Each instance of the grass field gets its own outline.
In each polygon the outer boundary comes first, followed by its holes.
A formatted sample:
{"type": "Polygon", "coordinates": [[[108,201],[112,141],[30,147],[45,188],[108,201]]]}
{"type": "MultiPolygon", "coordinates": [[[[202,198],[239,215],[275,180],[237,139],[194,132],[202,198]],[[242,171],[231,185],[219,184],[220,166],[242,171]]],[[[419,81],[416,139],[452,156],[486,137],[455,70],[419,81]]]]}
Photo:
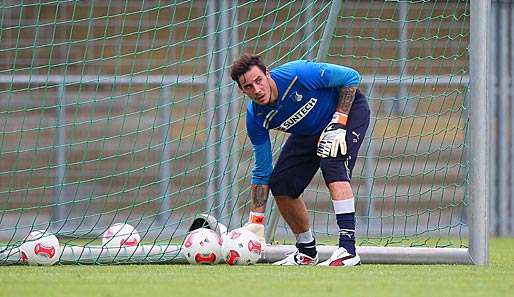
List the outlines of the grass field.
{"type": "Polygon", "coordinates": [[[427,296],[514,296],[514,257],[511,253],[514,243],[514,239],[492,239],[490,246],[490,265],[486,267],[453,265],[364,265],[350,269],[345,269],[318,267],[275,267],[265,264],[248,267],[231,267],[227,265],[207,266],[173,265],[137,265],[81,266],[77,265],[45,267],[11,266],[0,267],[0,296],[67,296],[168,296],[260,296],[410,296],[414,297],[427,296]]]}

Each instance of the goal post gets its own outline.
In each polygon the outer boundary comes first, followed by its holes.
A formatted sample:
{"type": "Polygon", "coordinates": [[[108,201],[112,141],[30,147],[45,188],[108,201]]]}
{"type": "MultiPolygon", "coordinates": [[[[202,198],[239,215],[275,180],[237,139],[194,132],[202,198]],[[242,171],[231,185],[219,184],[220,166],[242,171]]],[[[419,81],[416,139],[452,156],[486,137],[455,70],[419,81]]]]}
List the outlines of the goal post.
{"type": "Polygon", "coordinates": [[[487,78],[487,53],[489,18],[491,5],[491,1],[483,1],[471,0],[470,37],[470,122],[471,128],[469,157],[471,161],[470,183],[467,185],[470,196],[470,232],[469,255],[473,263],[479,265],[488,265],[489,253],[488,239],[489,237],[488,184],[487,175],[488,169],[486,165],[489,152],[487,148],[487,129],[488,125],[487,116],[487,78]]]}
{"type": "MultiPolygon", "coordinates": [[[[19,247],[26,235],[33,230],[47,230],[58,236],[62,249],[61,264],[158,263],[186,263],[180,248],[191,224],[201,214],[210,214],[233,230],[246,222],[250,205],[250,180],[253,163],[251,145],[245,132],[245,98],[228,76],[232,60],[244,51],[260,54],[271,69],[292,60],[309,58],[355,67],[362,75],[361,90],[368,97],[372,112],[371,123],[353,173],[352,185],[356,201],[358,251],[364,263],[446,263],[487,265],[488,257],[486,110],[486,46],[490,1],[473,0],[455,1],[235,1],[110,1],[106,2],[24,3],[4,1],[1,13],[0,82],[0,264],[20,264],[19,247]],[[102,234],[114,223],[129,223],[141,234],[141,243],[135,248],[112,249],[101,245],[102,234]]],[[[331,256],[338,234],[328,191],[319,173],[301,196],[306,201],[321,260],[331,256]]],[[[294,237],[269,198],[267,210],[267,243],[261,262],[275,262],[294,250],[294,237]]],[[[273,155],[276,159],[287,135],[271,132],[273,155]]]]}

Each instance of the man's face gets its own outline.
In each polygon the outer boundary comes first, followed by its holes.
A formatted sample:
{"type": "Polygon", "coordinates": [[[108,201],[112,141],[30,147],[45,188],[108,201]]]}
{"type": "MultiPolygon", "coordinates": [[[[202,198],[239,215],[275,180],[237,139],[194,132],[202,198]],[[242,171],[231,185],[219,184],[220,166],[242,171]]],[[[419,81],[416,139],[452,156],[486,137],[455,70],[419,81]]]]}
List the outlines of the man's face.
{"type": "Polygon", "coordinates": [[[271,97],[271,88],[267,74],[260,69],[256,66],[252,66],[248,72],[243,75],[239,77],[239,83],[244,94],[246,94],[251,100],[260,105],[266,105],[270,103],[271,97]]]}

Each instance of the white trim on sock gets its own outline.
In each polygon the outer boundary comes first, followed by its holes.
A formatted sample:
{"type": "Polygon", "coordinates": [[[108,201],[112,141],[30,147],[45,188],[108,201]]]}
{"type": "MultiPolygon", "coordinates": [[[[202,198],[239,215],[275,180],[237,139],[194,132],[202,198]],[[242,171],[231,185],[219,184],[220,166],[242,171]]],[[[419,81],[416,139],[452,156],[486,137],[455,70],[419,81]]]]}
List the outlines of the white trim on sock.
{"type": "Polygon", "coordinates": [[[335,214],[355,213],[355,207],[354,198],[349,198],[351,199],[339,200],[332,200],[335,214]]]}
{"type": "Polygon", "coordinates": [[[311,229],[310,229],[307,231],[299,234],[295,234],[296,239],[297,243],[309,243],[313,241],[314,239],[313,235],[312,234],[311,229]]]}

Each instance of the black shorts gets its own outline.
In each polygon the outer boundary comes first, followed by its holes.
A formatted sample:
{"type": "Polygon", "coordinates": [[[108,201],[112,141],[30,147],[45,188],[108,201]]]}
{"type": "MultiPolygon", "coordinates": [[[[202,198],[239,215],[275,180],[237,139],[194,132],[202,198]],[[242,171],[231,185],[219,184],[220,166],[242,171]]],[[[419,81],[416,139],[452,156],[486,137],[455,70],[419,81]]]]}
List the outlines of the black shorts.
{"type": "MultiPolygon", "coordinates": [[[[333,157],[321,158],[317,156],[317,144],[320,134],[314,135],[297,135],[291,134],[284,145],[272,172],[269,183],[273,196],[288,196],[297,198],[301,195],[320,167],[325,181],[327,185],[336,181],[350,181],[360,147],[362,143],[370,121],[370,111],[367,100],[359,100],[359,104],[354,104],[351,109],[349,114],[346,138],[347,150],[347,155],[341,155],[340,151],[337,157],[333,157]]],[[[355,96],[364,96],[360,93],[355,96]]]]}

